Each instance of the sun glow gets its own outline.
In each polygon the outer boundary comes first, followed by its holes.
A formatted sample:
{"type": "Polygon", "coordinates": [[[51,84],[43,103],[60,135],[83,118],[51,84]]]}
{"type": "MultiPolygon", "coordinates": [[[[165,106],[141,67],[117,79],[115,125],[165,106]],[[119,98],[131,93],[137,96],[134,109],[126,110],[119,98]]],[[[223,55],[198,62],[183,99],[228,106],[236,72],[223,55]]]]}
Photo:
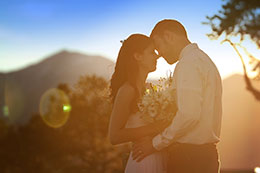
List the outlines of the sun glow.
{"type": "Polygon", "coordinates": [[[255,173],[260,173],[260,167],[257,167],[254,169],[255,173]]]}

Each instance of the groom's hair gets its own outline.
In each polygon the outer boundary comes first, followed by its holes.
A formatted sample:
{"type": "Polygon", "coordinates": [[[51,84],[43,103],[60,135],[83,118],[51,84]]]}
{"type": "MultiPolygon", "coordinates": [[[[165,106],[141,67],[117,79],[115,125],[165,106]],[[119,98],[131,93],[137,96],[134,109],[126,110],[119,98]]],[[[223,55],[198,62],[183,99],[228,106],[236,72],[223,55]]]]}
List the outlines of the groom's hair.
{"type": "Polygon", "coordinates": [[[156,24],[152,31],[150,35],[151,39],[154,35],[162,36],[166,30],[173,32],[177,34],[182,35],[187,38],[187,34],[185,29],[183,25],[179,22],[175,20],[169,19],[165,19],[161,21],[156,24]]]}

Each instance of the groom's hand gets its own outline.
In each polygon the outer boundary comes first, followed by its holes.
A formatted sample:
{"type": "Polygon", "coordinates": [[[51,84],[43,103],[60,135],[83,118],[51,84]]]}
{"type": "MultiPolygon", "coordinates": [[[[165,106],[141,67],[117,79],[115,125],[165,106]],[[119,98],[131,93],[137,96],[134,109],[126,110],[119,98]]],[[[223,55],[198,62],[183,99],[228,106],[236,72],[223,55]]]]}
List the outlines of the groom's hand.
{"type": "Polygon", "coordinates": [[[152,139],[150,138],[145,138],[139,142],[135,143],[133,147],[133,152],[132,157],[133,155],[133,160],[136,160],[138,162],[142,161],[145,157],[157,151],[153,146],[152,143],[152,139]]]}

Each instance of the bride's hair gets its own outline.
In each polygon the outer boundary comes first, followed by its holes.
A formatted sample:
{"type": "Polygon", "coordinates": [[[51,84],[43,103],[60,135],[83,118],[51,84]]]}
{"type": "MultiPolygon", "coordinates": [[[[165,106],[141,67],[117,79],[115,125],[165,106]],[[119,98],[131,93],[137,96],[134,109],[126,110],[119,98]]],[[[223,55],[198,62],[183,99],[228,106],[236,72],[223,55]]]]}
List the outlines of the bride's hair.
{"type": "MultiPolygon", "coordinates": [[[[144,35],[140,34],[131,34],[127,39],[123,41],[118,55],[116,64],[114,72],[112,76],[110,85],[111,93],[111,97],[113,102],[120,87],[126,82],[129,82],[136,90],[136,83],[139,72],[138,63],[134,57],[135,52],[136,53],[142,53],[152,42],[150,38],[144,35]]],[[[138,98],[138,92],[137,94],[136,98],[137,96],[138,98]]]]}

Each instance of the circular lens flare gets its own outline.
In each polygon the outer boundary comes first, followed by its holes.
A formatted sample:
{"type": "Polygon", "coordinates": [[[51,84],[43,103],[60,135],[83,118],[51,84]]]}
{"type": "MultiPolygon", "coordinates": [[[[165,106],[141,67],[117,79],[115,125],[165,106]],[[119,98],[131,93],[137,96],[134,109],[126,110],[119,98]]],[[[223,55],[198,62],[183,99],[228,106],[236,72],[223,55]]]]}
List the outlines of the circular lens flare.
{"type": "Polygon", "coordinates": [[[40,114],[44,122],[49,126],[54,128],[58,128],[64,125],[67,121],[68,120],[71,109],[69,98],[63,91],[59,89],[54,88],[46,91],[42,96],[40,102],[40,114]]]}

